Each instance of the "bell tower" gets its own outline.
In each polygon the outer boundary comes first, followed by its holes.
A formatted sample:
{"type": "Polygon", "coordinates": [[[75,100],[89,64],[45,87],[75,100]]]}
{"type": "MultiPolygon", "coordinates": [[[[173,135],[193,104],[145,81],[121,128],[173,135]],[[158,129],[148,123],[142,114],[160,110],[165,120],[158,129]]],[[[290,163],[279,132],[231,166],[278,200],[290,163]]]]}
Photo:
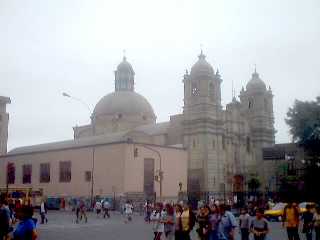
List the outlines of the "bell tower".
{"type": "Polygon", "coordinates": [[[213,114],[215,110],[221,109],[221,84],[222,80],[218,70],[215,74],[213,67],[206,61],[206,57],[201,50],[199,57],[198,55],[198,60],[191,69],[190,76],[187,71],[184,77],[184,113],[193,113],[198,114],[200,110],[201,110],[201,113],[206,115],[210,113],[213,114]],[[202,111],[198,106],[202,104],[202,111]]]}
{"type": "Polygon", "coordinates": [[[249,81],[246,86],[246,89],[242,88],[240,95],[241,107],[242,115],[246,117],[248,121],[249,125],[250,137],[249,141],[252,142],[253,146],[257,169],[257,173],[259,177],[262,182],[262,185],[266,184],[266,180],[264,176],[264,172],[263,169],[257,166],[262,166],[263,162],[262,155],[262,148],[272,146],[275,142],[274,116],[273,111],[273,95],[270,87],[267,89],[266,85],[263,80],[262,81],[259,74],[255,69],[249,81]]]}
{"type": "Polygon", "coordinates": [[[206,60],[206,56],[201,51],[197,62],[192,66],[190,74],[186,72],[183,79],[184,87],[184,104],[183,113],[184,119],[183,123],[184,139],[184,145],[188,150],[188,189],[190,198],[199,199],[204,199],[207,192],[219,191],[219,185],[222,181],[221,151],[223,135],[223,128],[221,98],[221,84],[222,80],[218,71],[215,72],[213,68],[206,60]]]}
{"type": "Polygon", "coordinates": [[[116,71],[115,72],[115,91],[134,91],[134,79],[135,73],[131,65],[127,60],[125,56],[124,55],[123,60],[118,66],[116,71]]]}
{"type": "Polygon", "coordinates": [[[6,111],[6,105],[11,103],[11,102],[10,98],[6,97],[0,96],[0,155],[3,155],[7,153],[7,152],[8,131],[9,115],[6,111]]]}

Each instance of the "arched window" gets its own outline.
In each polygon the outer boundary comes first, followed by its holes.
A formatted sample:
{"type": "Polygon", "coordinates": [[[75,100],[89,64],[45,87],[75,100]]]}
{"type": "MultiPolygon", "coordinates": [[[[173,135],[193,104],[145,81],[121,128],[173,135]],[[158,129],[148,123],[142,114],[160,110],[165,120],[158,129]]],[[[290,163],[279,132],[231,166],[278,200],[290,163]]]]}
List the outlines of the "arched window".
{"type": "Polygon", "coordinates": [[[248,104],[248,109],[252,109],[253,107],[253,99],[249,99],[248,104]]]}
{"type": "Polygon", "coordinates": [[[209,84],[209,95],[212,100],[214,96],[214,85],[211,81],[209,84]]]}
{"type": "Polygon", "coordinates": [[[15,182],[15,164],[13,163],[8,163],[7,168],[7,184],[14,184],[15,182]]]}

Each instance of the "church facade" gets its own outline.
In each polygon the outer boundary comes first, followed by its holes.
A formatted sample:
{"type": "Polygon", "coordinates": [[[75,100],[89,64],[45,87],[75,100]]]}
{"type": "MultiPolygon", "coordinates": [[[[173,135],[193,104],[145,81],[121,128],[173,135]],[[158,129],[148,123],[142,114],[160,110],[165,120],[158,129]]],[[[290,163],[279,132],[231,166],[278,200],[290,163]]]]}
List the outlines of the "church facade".
{"type": "MultiPolygon", "coordinates": [[[[246,190],[246,183],[250,177],[254,176],[265,182],[263,170],[259,167],[262,162],[262,148],[274,145],[275,137],[273,110],[273,95],[271,89],[267,87],[255,70],[251,78],[239,94],[239,101],[234,97],[230,103],[224,108],[221,103],[221,89],[222,79],[218,71],[213,68],[206,60],[206,56],[201,51],[197,61],[192,67],[190,71],[185,73],[183,77],[184,91],[184,104],[182,112],[170,117],[170,121],[157,123],[155,114],[151,105],[143,96],[135,92],[134,86],[135,82],[135,72],[125,56],[115,71],[115,91],[103,97],[97,104],[91,116],[91,123],[87,125],[74,127],[74,136],[73,143],[92,141],[92,139],[109,139],[108,143],[117,141],[111,137],[121,135],[123,141],[151,146],[163,149],[161,154],[165,155],[166,149],[174,149],[184,152],[180,156],[180,164],[187,174],[179,173],[181,177],[174,178],[174,182],[166,184],[174,184],[181,179],[190,196],[198,199],[210,196],[221,198],[225,195],[246,190]]],[[[32,155],[32,149],[27,148],[21,149],[15,149],[0,158],[4,159],[17,152],[21,154],[25,151],[32,155]]],[[[174,167],[179,168],[179,164],[173,163],[174,167]]]]}
{"type": "Polygon", "coordinates": [[[221,103],[221,89],[222,79],[218,71],[214,69],[206,60],[206,56],[201,52],[198,60],[192,67],[190,73],[186,72],[183,78],[184,88],[184,105],[182,113],[171,116],[169,122],[156,123],[156,119],[151,107],[148,103],[134,92],[134,78],[135,74],[132,67],[125,57],[115,72],[115,91],[101,99],[97,105],[92,116],[92,121],[90,125],[74,128],[74,135],[76,139],[86,137],[93,133],[98,134],[108,134],[119,131],[131,129],[145,133],[147,142],[166,146],[175,145],[182,145],[188,152],[188,192],[207,194],[221,197],[221,194],[242,191],[246,188],[245,183],[252,176],[258,177],[264,183],[264,173],[258,166],[262,164],[262,148],[274,145],[275,139],[273,108],[273,96],[270,86],[268,89],[255,70],[245,88],[241,90],[238,101],[235,97],[224,109],[221,103]],[[111,110],[107,106],[112,106],[115,108],[111,110]],[[138,105],[142,109],[135,109],[138,105]],[[116,106],[121,103],[122,107],[116,106]]]}

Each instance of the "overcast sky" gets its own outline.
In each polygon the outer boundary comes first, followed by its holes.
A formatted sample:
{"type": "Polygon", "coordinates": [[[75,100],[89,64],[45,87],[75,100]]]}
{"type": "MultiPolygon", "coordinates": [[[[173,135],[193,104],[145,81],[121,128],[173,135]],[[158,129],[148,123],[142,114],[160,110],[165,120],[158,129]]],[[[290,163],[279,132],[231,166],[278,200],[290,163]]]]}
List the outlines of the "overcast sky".
{"type": "Polygon", "coordinates": [[[72,126],[89,123],[90,112],[79,103],[62,97],[61,93],[65,91],[86,101],[92,109],[100,98],[114,90],[114,71],[121,60],[124,50],[136,73],[136,91],[145,96],[153,106],[158,122],[169,120],[170,115],[182,112],[183,100],[183,88],[182,79],[185,69],[190,69],[200,51],[201,44],[209,62],[220,71],[223,79],[222,88],[223,105],[232,100],[232,80],[238,93],[250,78],[256,64],[261,77],[273,89],[276,135],[276,142],[286,142],[291,140],[284,120],[287,109],[293,104],[294,99],[311,100],[320,94],[320,0],[314,0],[193,0],[117,0],[111,1],[85,0],[0,0],[0,95],[11,97],[12,103],[8,108],[10,115],[9,138],[9,149],[19,146],[69,139],[73,137],[72,126]]]}

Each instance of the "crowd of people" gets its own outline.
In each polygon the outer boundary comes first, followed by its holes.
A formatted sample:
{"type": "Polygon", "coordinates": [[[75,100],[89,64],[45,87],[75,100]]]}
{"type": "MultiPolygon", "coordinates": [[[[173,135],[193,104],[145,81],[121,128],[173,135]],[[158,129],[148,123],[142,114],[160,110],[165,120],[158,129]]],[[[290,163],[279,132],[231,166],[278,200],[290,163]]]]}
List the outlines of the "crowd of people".
{"type": "Polygon", "coordinates": [[[190,240],[190,234],[195,227],[200,240],[230,240],[235,238],[235,231],[237,224],[235,216],[229,211],[229,207],[223,203],[219,205],[215,204],[206,205],[204,204],[200,206],[197,212],[196,212],[185,202],[177,204],[168,204],[156,203],[153,208],[146,204],[145,211],[145,221],[153,224],[154,240],[159,240],[165,238],[169,240],[175,239],[178,240],[190,240]]]}
{"type": "MultiPolygon", "coordinates": [[[[165,239],[170,240],[174,239],[179,240],[188,240],[192,231],[195,230],[200,240],[234,240],[238,230],[241,240],[247,240],[251,239],[258,240],[266,240],[270,229],[270,225],[268,221],[264,216],[265,207],[249,205],[249,208],[242,208],[237,219],[231,211],[230,205],[213,203],[209,204],[199,204],[198,210],[194,210],[186,203],[173,204],[165,203],[167,204],[158,203],[154,204],[146,203],[144,208],[145,210],[145,222],[153,224],[154,240],[158,240],[165,239]]],[[[320,240],[320,207],[313,208],[312,205],[307,204],[305,211],[301,212],[297,204],[289,202],[283,210],[282,222],[282,226],[286,229],[288,240],[301,240],[299,239],[313,240],[314,235],[316,240],[320,240]],[[299,226],[302,226],[301,231],[305,238],[300,238],[299,226]]]]}
{"type": "MultiPolygon", "coordinates": [[[[142,208],[145,214],[144,219],[147,223],[152,225],[153,237],[154,240],[191,240],[191,235],[196,234],[198,240],[234,240],[239,233],[241,240],[266,240],[270,230],[270,224],[264,216],[265,207],[255,204],[250,203],[247,208],[242,208],[239,213],[239,217],[237,219],[232,212],[230,205],[215,201],[211,201],[207,204],[199,202],[197,210],[192,209],[188,203],[183,201],[176,204],[170,203],[156,203],[146,202],[142,208]]],[[[8,201],[2,195],[0,198],[0,240],[7,240],[11,239],[18,240],[34,240],[38,238],[36,226],[38,220],[33,216],[34,212],[34,208],[27,202],[15,201],[8,201]]],[[[311,240],[320,240],[320,207],[308,204],[303,212],[295,202],[288,202],[283,210],[283,215],[281,216],[282,226],[286,231],[288,240],[298,240],[302,239],[311,240]],[[301,234],[305,237],[300,238],[301,234]]],[[[106,200],[95,202],[94,209],[97,217],[110,218],[110,203],[106,200]]],[[[134,204],[130,201],[126,201],[121,207],[121,212],[123,213],[124,223],[130,223],[133,219],[134,204]]],[[[86,205],[84,201],[80,201],[75,205],[76,224],[83,220],[87,223],[86,205]]],[[[39,212],[40,217],[39,221],[42,225],[48,222],[47,215],[47,208],[46,204],[43,200],[40,205],[39,212]]]]}

